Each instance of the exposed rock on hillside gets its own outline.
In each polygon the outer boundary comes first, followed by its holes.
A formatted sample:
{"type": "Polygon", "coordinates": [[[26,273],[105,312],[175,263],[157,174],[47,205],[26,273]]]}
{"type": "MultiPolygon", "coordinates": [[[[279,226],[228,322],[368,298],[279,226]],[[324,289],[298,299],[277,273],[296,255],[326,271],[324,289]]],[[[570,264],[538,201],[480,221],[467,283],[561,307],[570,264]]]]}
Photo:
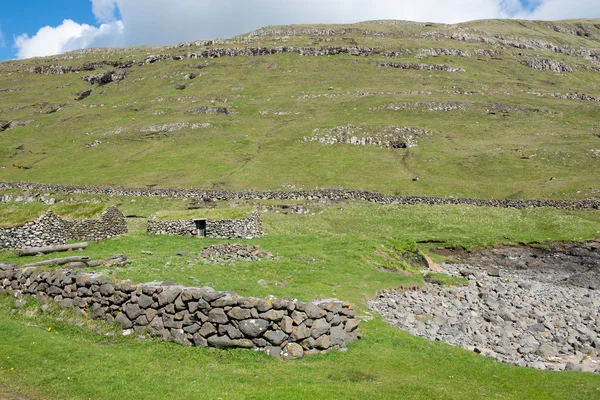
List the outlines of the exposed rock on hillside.
{"type": "Polygon", "coordinates": [[[84,77],[83,80],[93,85],[96,84],[102,86],[108,84],[112,82],[117,82],[123,80],[127,74],[127,70],[123,70],[113,71],[115,70],[102,73],[96,74],[84,77]]]}
{"type": "Polygon", "coordinates": [[[447,65],[434,64],[422,63],[418,64],[414,63],[400,63],[384,62],[374,64],[383,67],[390,67],[398,69],[407,70],[420,70],[435,71],[458,72],[465,72],[464,69],[447,65]]]}
{"type": "Polygon", "coordinates": [[[573,72],[573,69],[567,64],[562,61],[545,58],[531,58],[521,62],[522,64],[539,71],[544,71],[548,70],[560,73],[561,72],[573,72]]]}
{"type": "Polygon", "coordinates": [[[472,55],[470,52],[458,49],[433,48],[427,48],[421,50],[415,57],[420,58],[431,56],[450,56],[471,57],[472,55]]]}
{"type": "Polygon", "coordinates": [[[359,127],[351,125],[347,125],[323,130],[318,128],[313,131],[311,137],[304,137],[304,142],[317,142],[329,145],[342,143],[343,144],[374,146],[392,148],[406,148],[416,146],[418,138],[422,136],[427,136],[431,132],[418,128],[406,127],[384,126],[369,128],[359,127]]]}

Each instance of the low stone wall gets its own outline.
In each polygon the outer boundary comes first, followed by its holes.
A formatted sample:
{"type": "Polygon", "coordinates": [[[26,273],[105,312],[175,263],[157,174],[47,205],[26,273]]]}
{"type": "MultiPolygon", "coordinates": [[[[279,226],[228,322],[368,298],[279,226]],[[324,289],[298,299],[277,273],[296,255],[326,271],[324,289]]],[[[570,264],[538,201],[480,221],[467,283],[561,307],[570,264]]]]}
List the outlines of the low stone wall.
{"type": "Polygon", "coordinates": [[[425,196],[406,196],[392,195],[354,189],[325,189],[290,191],[239,191],[166,188],[131,188],[112,186],[80,186],[49,184],[25,182],[0,182],[0,188],[46,191],[75,194],[88,194],[142,197],[208,198],[214,200],[316,200],[325,199],[335,201],[351,200],[368,201],[381,204],[392,204],[415,205],[419,204],[438,205],[467,205],[518,209],[546,207],[561,209],[600,210],[600,198],[592,198],[577,200],[518,199],[487,199],[425,196]]]}
{"type": "Polygon", "coordinates": [[[292,299],[242,297],[232,292],[219,292],[207,287],[187,287],[167,285],[156,283],[135,284],[122,281],[114,282],[102,276],[72,270],[42,271],[35,268],[20,269],[6,264],[0,264],[0,293],[32,295],[43,301],[54,300],[63,308],[72,307],[83,314],[118,324],[130,332],[147,333],[151,336],[183,344],[205,347],[261,349],[271,355],[289,358],[297,358],[335,349],[344,351],[349,344],[360,338],[359,323],[351,304],[337,300],[328,300],[306,303],[292,299]]]}
{"type": "MultiPolygon", "coordinates": [[[[216,220],[206,219],[206,237],[217,238],[253,238],[263,236],[262,223],[262,219],[260,213],[255,210],[246,219],[222,220],[216,220]]],[[[156,234],[182,236],[197,236],[197,229],[194,220],[168,220],[160,221],[148,219],[147,233],[156,234]]]]}
{"type": "Polygon", "coordinates": [[[115,206],[111,206],[103,212],[98,219],[68,220],[63,220],[63,222],[67,238],[75,240],[96,241],[102,240],[123,234],[128,234],[127,218],[115,206]]]}
{"type": "Polygon", "coordinates": [[[26,223],[20,226],[7,228],[0,228],[0,249],[13,248],[36,247],[40,247],[66,244],[66,238],[65,231],[62,219],[57,215],[50,211],[43,214],[34,221],[26,223]]]}
{"type": "Polygon", "coordinates": [[[127,218],[115,207],[110,207],[97,219],[69,220],[63,219],[51,211],[45,213],[33,222],[29,222],[19,226],[7,228],[0,228],[0,249],[11,249],[31,247],[40,247],[66,244],[67,240],[99,241],[112,237],[128,233],[127,218]]]}

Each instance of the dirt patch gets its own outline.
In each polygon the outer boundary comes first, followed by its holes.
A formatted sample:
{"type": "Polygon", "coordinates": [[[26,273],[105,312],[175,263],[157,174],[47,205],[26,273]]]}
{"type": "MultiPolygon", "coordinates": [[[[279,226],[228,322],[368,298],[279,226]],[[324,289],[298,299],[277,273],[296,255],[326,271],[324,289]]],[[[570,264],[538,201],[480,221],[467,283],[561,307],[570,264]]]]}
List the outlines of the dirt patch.
{"type": "Polygon", "coordinates": [[[437,252],[444,255],[453,257],[461,262],[480,268],[487,269],[498,267],[510,270],[518,271],[519,275],[531,279],[542,282],[567,285],[596,290],[600,289],[600,239],[582,243],[567,243],[555,242],[542,244],[526,245],[514,247],[498,247],[494,249],[468,253],[461,250],[442,250],[437,252]]]}

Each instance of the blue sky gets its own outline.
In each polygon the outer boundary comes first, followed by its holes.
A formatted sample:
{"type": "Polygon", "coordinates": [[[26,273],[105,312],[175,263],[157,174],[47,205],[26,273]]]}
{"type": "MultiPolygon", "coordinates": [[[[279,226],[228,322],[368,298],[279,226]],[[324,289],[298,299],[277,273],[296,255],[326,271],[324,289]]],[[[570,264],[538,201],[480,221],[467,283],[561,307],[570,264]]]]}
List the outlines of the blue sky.
{"type": "Polygon", "coordinates": [[[600,18],[600,0],[350,0],[305,0],[301,2],[281,0],[33,0],[2,0],[0,7],[0,60],[55,54],[84,47],[142,45],[162,45],[194,40],[233,36],[267,25],[298,23],[347,23],[373,19],[399,19],[453,23],[476,19],[491,18],[563,19],[568,18],[600,18]]]}
{"type": "Polygon", "coordinates": [[[14,58],[15,54],[12,48],[13,44],[13,35],[19,35],[24,33],[35,34],[41,27],[46,25],[55,26],[61,25],[64,19],[70,19],[82,23],[95,24],[95,20],[89,0],[54,0],[50,1],[34,0],[2,0],[0,7],[0,29],[4,35],[5,46],[0,49],[0,60],[4,60],[14,58]]]}

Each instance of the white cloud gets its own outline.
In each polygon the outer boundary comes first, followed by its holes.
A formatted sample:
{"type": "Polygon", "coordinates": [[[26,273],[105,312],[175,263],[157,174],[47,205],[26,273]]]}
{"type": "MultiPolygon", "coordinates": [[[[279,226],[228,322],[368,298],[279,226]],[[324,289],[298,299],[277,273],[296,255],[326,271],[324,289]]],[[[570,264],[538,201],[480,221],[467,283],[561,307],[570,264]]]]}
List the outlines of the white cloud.
{"type": "Polygon", "coordinates": [[[0,48],[2,48],[6,46],[6,42],[4,36],[4,34],[2,30],[2,26],[0,24],[0,48]]]}
{"type": "Polygon", "coordinates": [[[542,0],[538,6],[531,12],[521,13],[516,16],[528,19],[553,20],[579,18],[596,18],[600,17],[600,2],[597,0],[573,0],[569,1],[563,0],[542,0]]]}
{"type": "Polygon", "coordinates": [[[94,46],[162,45],[194,40],[234,36],[263,26],[306,23],[347,23],[378,19],[397,19],[453,23],[477,19],[514,17],[544,19],[558,19],[580,17],[600,17],[600,2],[596,0],[542,0],[528,1],[533,7],[523,7],[521,0],[307,0],[301,1],[263,0],[91,0],[92,10],[101,26],[95,27],[66,20],[59,27],[44,27],[33,37],[22,35],[15,39],[15,47],[19,58],[60,53],[77,48],[94,46]]]}
{"type": "Polygon", "coordinates": [[[114,22],[117,18],[116,19],[117,4],[116,0],[91,0],[92,6],[92,11],[98,22],[103,23],[114,22]]]}
{"type": "Polygon", "coordinates": [[[103,24],[98,27],[91,26],[86,24],[79,24],[71,20],[64,20],[62,24],[57,27],[52,27],[48,26],[41,28],[33,37],[29,37],[26,33],[15,38],[15,46],[18,58],[26,58],[59,54],[67,51],[94,46],[108,46],[121,45],[119,38],[122,34],[124,30],[123,22],[119,21],[108,24],[103,24]]]}

